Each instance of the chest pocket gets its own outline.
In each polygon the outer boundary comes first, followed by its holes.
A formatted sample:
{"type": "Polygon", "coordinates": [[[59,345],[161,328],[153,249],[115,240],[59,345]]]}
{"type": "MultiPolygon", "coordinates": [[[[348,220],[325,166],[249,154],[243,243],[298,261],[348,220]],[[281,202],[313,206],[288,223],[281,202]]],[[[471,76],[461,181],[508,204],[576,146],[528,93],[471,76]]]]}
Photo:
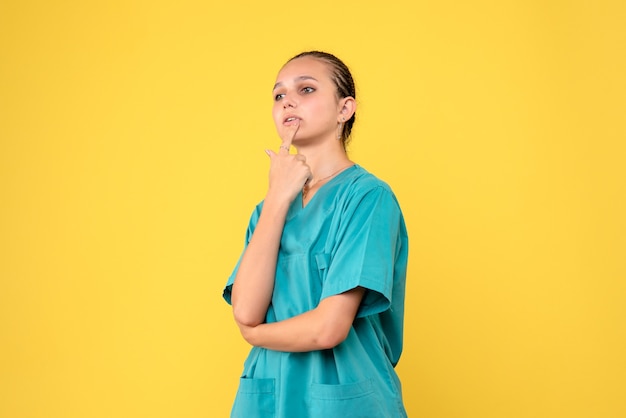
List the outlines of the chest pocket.
{"type": "Polygon", "coordinates": [[[330,253],[320,253],[315,255],[315,258],[318,272],[322,286],[325,281],[330,263],[331,255],[330,253]]]}

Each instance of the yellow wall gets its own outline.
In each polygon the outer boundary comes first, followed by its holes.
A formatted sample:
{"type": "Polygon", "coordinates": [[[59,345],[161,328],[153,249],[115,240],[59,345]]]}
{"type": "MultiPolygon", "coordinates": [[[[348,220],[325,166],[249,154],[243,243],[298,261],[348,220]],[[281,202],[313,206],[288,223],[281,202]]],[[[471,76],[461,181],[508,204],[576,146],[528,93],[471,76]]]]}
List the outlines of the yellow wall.
{"type": "Polygon", "coordinates": [[[626,313],[625,222],[626,7],[624,1],[342,1],[294,2],[131,1],[110,2],[1,0],[0,7],[0,412],[1,418],[224,417],[228,414],[246,351],[220,292],[240,252],[249,214],[264,192],[268,164],[264,149],[278,146],[270,115],[271,87],[280,64],[300,50],[316,48],[335,52],[353,68],[358,85],[359,110],[351,156],[393,186],[404,209],[412,242],[408,283],[405,353],[399,366],[410,416],[431,418],[626,417],[626,313]]]}

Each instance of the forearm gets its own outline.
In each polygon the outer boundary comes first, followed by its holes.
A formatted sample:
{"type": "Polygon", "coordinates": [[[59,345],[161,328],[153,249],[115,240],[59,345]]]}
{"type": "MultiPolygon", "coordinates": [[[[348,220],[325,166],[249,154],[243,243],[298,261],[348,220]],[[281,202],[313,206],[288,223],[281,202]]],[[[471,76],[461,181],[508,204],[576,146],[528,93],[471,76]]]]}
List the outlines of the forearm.
{"type": "Polygon", "coordinates": [[[341,343],[347,337],[364,293],[364,289],[358,288],[345,293],[324,299],[316,308],[289,319],[273,323],[266,323],[255,326],[248,326],[240,324],[240,329],[244,337],[250,344],[277,351],[298,352],[320,350],[332,348],[341,343]]]}
{"type": "Polygon", "coordinates": [[[232,289],[232,304],[234,317],[238,323],[250,326],[261,324],[264,320],[273,292],[277,258],[279,246],[286,215],[289,205],[272,199],[266,199],[257,226],[243,255],[232,289]]]}
{"type": "Polygon", "coordinates": [[[239,326],[244,337],[251,345],[258,346],[277,351],[294,352],[300,352],[318,350],[329,348],[329,344],[325,342],[320,330],[316,325],[316,312],[313,310],[287,320],[273,323],[266,323],[251,327],[243,326],[239,326]]]}
{"type": "Polygon", "coordinates": [[[286,217],[290,204],[301,190],[306,180],[311,174],[310,168],[305,164],[305,156],[289,154],[289,147],[299,127],[298,121],[287,130],[278,154],[269,150],[265,150],[271,160],[270,167],[268,192],[264,201],[262,211],[255,229],[241,260],[233,285],[231,296],[231,301],[236,322],[241,326],[252,326],[260,324],[264,321],[272,296],[274,285],[277,258],[282,234],[286,217]]]}

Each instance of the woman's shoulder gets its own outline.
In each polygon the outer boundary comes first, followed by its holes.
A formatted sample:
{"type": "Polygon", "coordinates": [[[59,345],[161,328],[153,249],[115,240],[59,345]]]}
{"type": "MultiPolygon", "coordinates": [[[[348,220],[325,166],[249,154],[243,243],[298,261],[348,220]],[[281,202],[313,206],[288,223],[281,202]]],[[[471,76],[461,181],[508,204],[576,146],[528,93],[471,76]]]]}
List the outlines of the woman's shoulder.
{"type": "Polygon", "coordinates": [[[353,206],[359,206],[366,201],[376,201],[390,208],[400,211],[400,206],[398,200],[389,184],[359,165],[355,164],[342,180],[335,196],[335,202],[338,206],[346,208],[353,206]]]}
{"type": "Polygon", "coordinates": [[[374,190],[378,190],[393,194],[391,187],[386,182],[356,163],[348,174],[349,175],[346,180],[351,190],[358,193],[367,193],[374,190]]]}

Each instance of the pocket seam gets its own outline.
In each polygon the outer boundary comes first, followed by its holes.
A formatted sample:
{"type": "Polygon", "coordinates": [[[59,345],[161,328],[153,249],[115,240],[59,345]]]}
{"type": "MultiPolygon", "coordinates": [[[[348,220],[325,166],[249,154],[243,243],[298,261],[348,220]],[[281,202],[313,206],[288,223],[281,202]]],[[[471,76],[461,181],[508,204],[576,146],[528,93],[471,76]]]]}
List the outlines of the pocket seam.
{"type": "Polygon", "coordinates": [[[324,400],[345,400],[354,399],[371,395],[374,391],[373,385],[371,379],[345,384],[328,384],[312,383],[310,387],[311,391],[310,395],[311,399],[324,400]],[[350,392],[340,396],[338,392],[344,391],[351,388],[350,392]]]}
{"type": "Polygon", "coordinates": [[[275,379],[271,378],[265,378],[257,379],[253,378],[241,377],[238,391],[243,394],[269,394],[274,395],[275,391],[275,379]]]}

